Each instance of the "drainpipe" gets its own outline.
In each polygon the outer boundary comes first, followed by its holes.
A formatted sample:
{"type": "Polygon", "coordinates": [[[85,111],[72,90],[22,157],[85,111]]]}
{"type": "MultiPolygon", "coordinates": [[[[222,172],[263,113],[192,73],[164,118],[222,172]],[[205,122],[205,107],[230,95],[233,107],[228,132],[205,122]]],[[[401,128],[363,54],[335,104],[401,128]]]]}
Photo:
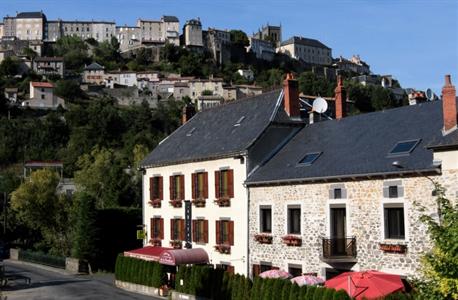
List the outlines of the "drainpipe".
{"type": "MultiPolygon", "coordinates": [[[[249,189],[245,183],[242,185],[245,187],[247,194],[247,207],[246,211],[247,213],[246,217],[247,217],[246,221],[247,227],[247,234],[246,238],[247,244],[246,255],[246,259],[247,267],[246,265],[247,271],[247,278],[251,277],[250,276],[250,263],[249,265],[250,259],[250,241],[249,237],[250,235],[249,231],[250,227],[249,225],[250,215],[250,193],[249,189]]],[[[245,159],[246,163],[246,174],[248,174],[248,157],[245,159]]]]}

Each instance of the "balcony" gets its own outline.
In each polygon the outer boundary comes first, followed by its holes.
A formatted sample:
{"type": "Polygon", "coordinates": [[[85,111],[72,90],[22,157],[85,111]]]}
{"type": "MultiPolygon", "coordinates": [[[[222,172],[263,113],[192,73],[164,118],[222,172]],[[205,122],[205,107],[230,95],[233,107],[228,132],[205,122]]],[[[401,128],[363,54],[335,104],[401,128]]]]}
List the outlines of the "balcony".
{"type": "Polygon", "coordinates": [[[347,237],[345,238],[322,238],[322,245],[323,251],[322,255],[321,260],[328,263],[348,263],[357,262],[356,255],[356,237],[347,237]]]}

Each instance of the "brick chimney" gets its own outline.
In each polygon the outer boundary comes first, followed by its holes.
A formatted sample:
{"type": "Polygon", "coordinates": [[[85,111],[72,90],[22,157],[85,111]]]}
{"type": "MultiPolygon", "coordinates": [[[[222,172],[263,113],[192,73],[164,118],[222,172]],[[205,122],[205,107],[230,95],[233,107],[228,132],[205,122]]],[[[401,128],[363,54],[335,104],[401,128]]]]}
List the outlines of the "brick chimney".
{"type": "Polygon", "coordinates": [[[300,111],[299,96],[298,81],[294,79],[292,74],[288,73],[285,80],[283,85],[284,97],[284,106],[285,110],[289,116],[289,117],[294,118],[300,118],[300,111]]]}
{"type": "Polygon", "coordinates": [[[452,130],[456,129],[457,125],[457,119],[456,96],[456,91],[455,87],[451,82],[451,76],[446,74],[445,79],[445,84],[442,90],[443,119],[444,124],[443,131],[445,135],[452,130]]]}
{"type": "Polygon", "coordinates": [[[190,103],[189,103],[183,107],[182,114],[182,124],[184,124],[192,118],[196,113],[196,111],[194,105],[190,103]]]}
{"type": "Polygon", "coordinates": [[[337,85],[335,91],[335,117],[336,119],[340,119],[346,116],[346,92],[343,86],[343,80],[341,75],[338,75],[337,80],[337,85]]]}

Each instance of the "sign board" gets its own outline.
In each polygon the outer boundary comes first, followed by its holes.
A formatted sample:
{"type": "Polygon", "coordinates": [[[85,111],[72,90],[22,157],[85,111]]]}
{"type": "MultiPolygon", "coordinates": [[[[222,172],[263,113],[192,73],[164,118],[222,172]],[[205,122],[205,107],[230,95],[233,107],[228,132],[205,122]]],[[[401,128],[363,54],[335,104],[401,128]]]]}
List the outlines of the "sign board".
{"type": "Polygon", "coordinates": [[[192,248],[192,205],[190,200],[185,200],[185,248],[189,249],[192,248]]]}
{"type": "Polygon", "coordinates": [[[137,238],[138,240],[142,240],[146,238],[146,233],[142,228],[141,230],[137,230],[137,238]]]}

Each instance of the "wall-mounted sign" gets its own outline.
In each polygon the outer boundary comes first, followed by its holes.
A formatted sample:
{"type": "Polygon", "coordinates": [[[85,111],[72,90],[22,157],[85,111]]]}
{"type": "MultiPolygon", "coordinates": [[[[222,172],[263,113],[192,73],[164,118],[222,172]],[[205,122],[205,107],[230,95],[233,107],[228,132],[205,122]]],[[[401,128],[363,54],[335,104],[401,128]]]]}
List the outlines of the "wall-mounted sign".
{"type": "Polygon", "coordinates": [[[406,245],[394,244],[379,244],[380,250],[381,250],[388,253],[406,253],[407,251],[407,247],[406,245]]]}
{"type": "Polygon", "coordinates": [[[142,240],[146,238],[146,231],[142,229],[141,230],[137,230],[137,238],[138,240],[142,240]]]}
{"type": "Polygon", "coordinates": [[[185,200],[185,248],[189,249],[192,248],[192,205],[191,201],[187,200],[185,200]]]}

